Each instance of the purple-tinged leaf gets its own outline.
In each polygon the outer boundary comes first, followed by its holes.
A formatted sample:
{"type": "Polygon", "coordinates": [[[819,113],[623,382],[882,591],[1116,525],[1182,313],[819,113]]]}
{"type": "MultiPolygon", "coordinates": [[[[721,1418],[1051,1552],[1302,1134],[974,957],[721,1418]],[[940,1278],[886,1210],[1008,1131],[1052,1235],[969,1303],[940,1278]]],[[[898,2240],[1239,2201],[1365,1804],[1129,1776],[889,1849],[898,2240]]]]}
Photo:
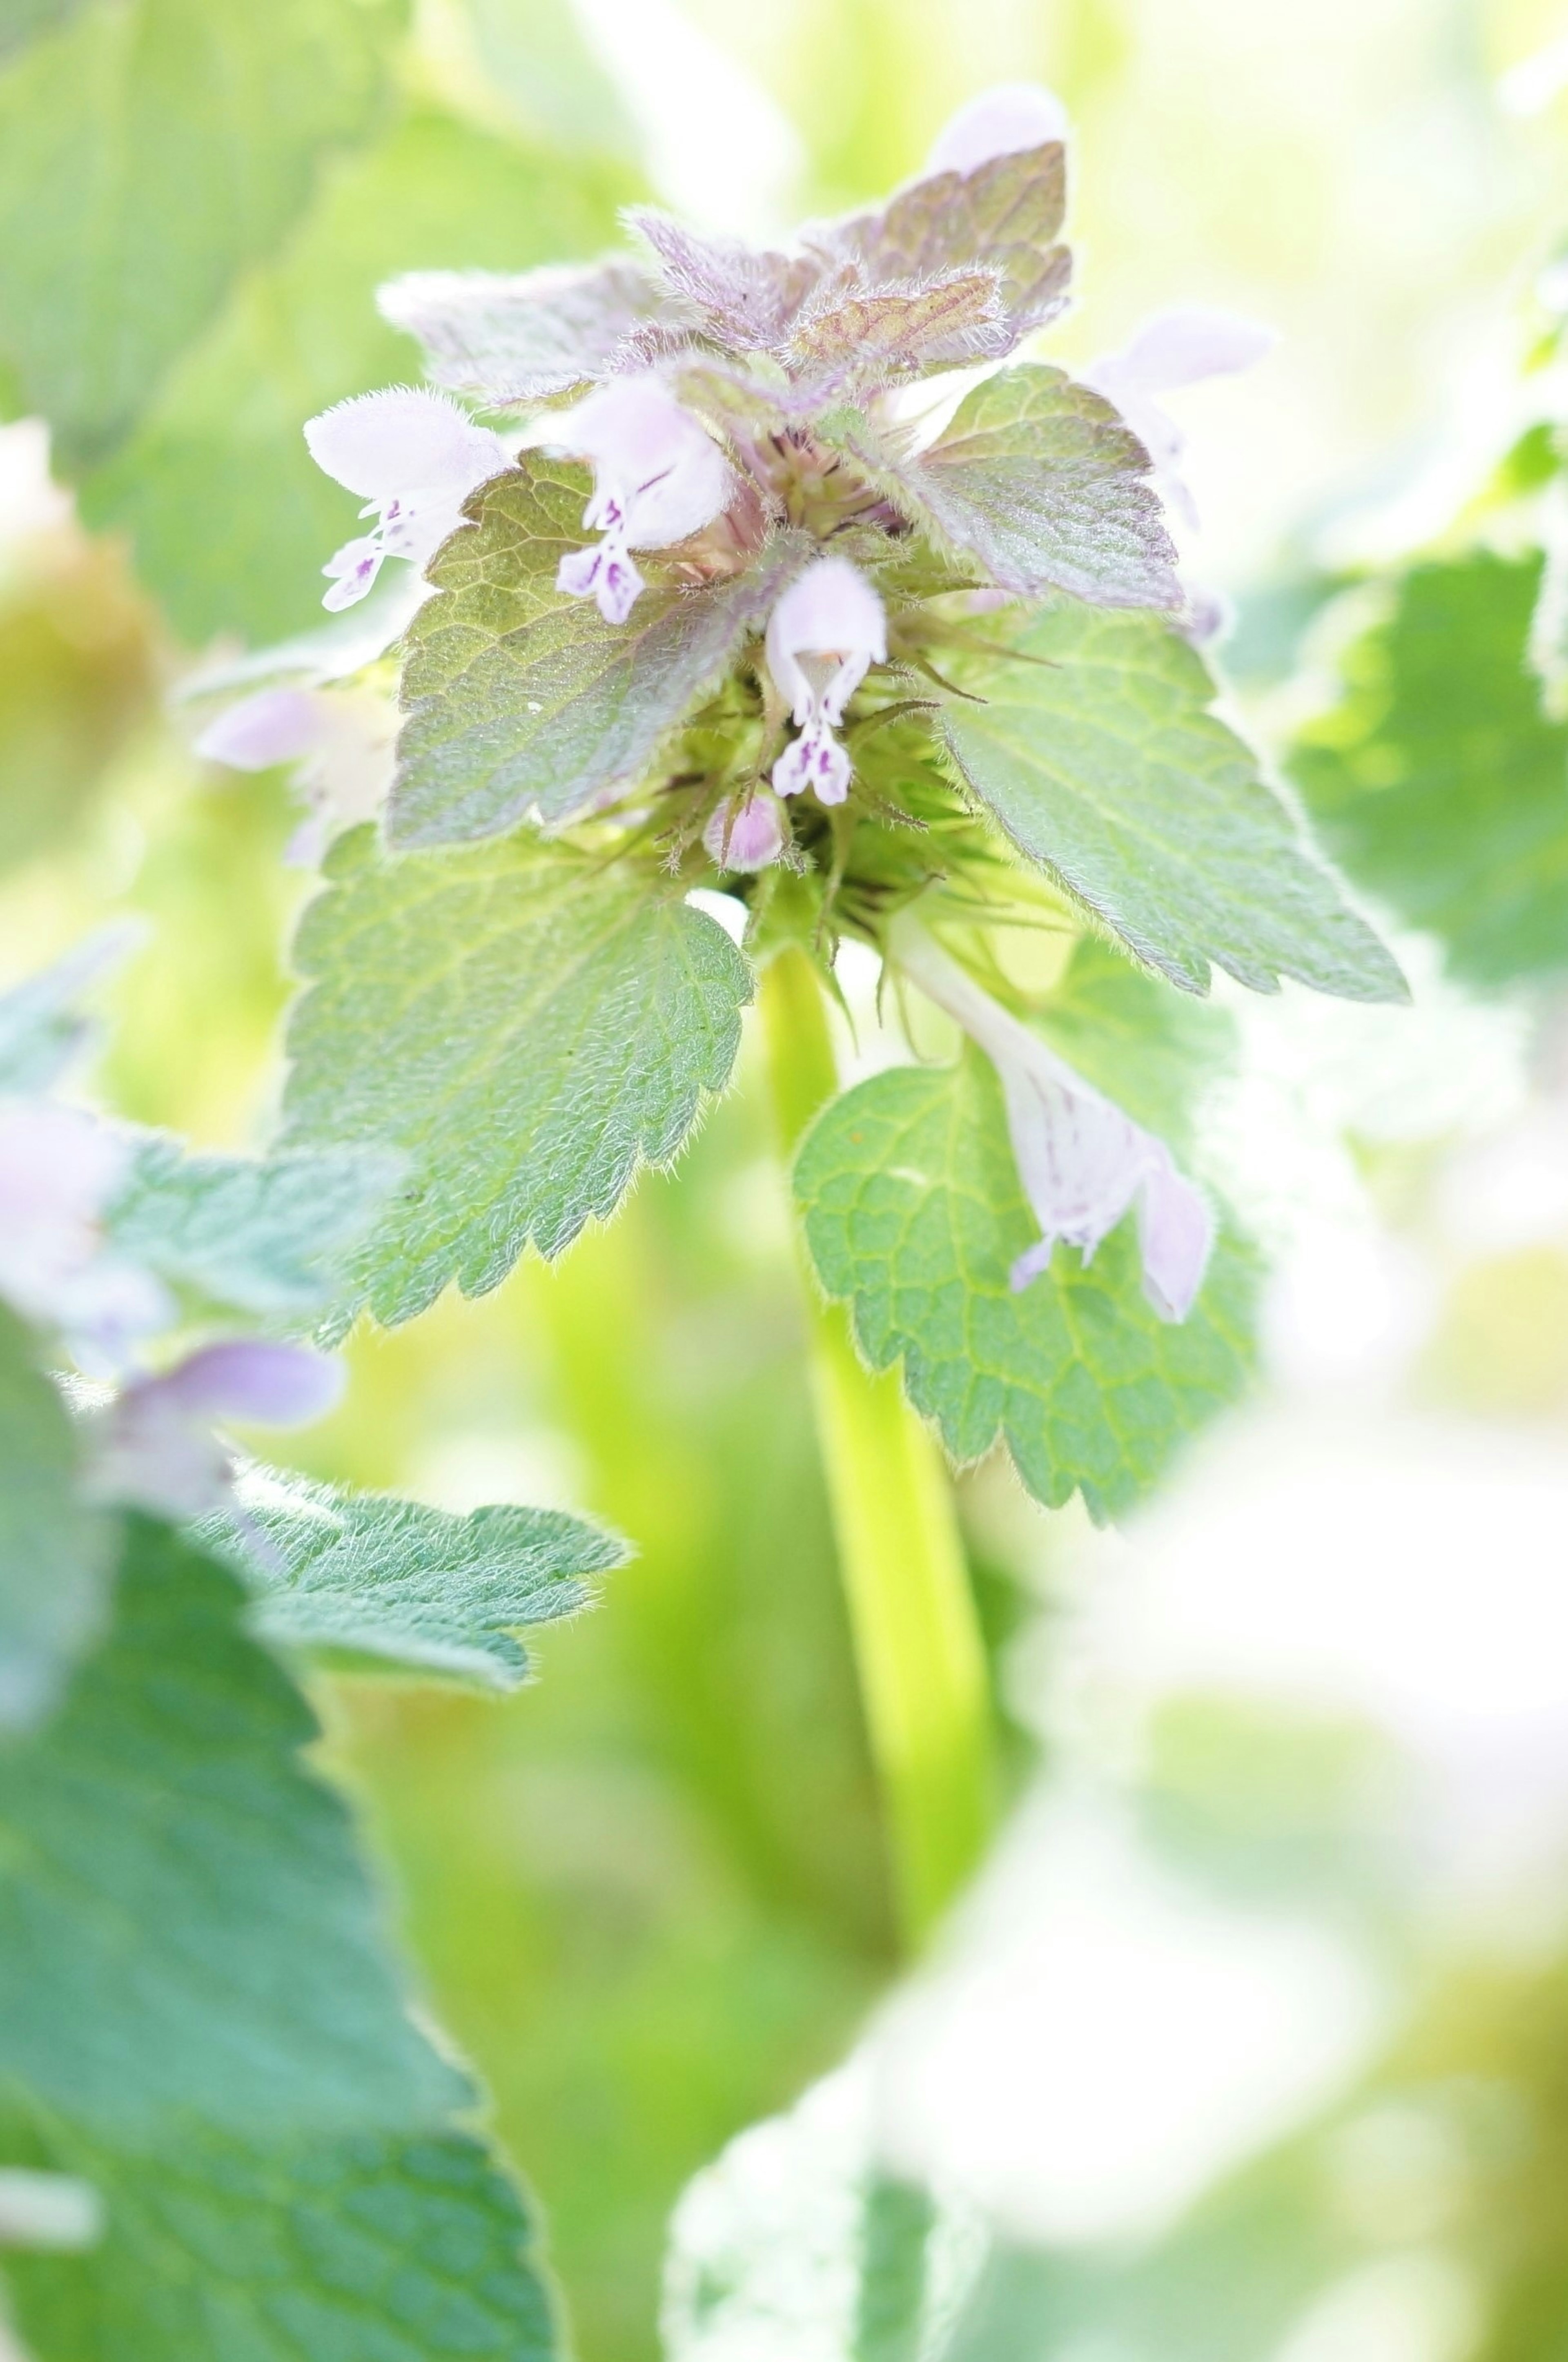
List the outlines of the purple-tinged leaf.
{"type": "Polygon", "coordinates": [[[423,347],[427,372],[435,382],[498,410],[558,398],[608,372],[624,337],[655,316],[658,293],[631,259],[615,258],[584,268],[550,266],[513,276],[489,272],[419,271],[388,282],[378,293],[379,307],[388,322],[415,337],[423,347]]]}
{"type": "Polygon", "coordinates": [[[626,222],[646,241],[670,292],[697,315],[703,327],[734,350],[759,350],[775,347],[787,338],[801,307],[822,277],[821,265],[812,258],[750,248],[737,242],[705,238],[654,208],[630,208],[626,222]]]}
{"type": "Polygon", "coordinates": [[[1000,307],[997,273],[979,269],[948,274],[930,282],[859,293],[829,288],[803,312],[782,357],[795,384],[792,405],[798,409],[845,399],[860,388],[875,388],[936,366],[961,364],[999,355],[1015,340],[1000,307]]]}

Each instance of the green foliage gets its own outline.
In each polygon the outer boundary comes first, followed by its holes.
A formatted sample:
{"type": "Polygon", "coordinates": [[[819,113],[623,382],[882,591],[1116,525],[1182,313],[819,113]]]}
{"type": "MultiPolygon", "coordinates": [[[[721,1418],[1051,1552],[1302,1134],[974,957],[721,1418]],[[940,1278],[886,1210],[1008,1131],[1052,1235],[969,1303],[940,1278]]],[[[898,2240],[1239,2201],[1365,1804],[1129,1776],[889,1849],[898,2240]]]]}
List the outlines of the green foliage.
{"type": "Polygon", "coordinates": [[[1345,652],[1341,701],[1301,734],[1289,765],[1328,845],[1357,883],[1386,902],[1405,922],[1438,934],[1455,974],[1487,988],[1560,970],[1568,963],[1568,724],[1546,718],[1525,654],[1541,573],[1539,557],[1506,558],[1481,551],[1414,568],[1396,588],[1390,606],[1345,652]]]}
{"type": "Polygon", "coordinates": [[[1187,990],[1206,990],[1212,961],[1254,990],[1272,990],[1282,974],[1345,999],[1403,999],[1406,988],[1392,959],[1299,840],[1290,814],[1260,776],[1254,756],[1211,710],[1215,686],[1197,652],[1153,614],[1108,613],[1055,595],[1031,613],[986,619],[985,635],[997,653],[966,659],[962,683],[985,704],[953,703],[942,723],[957,767],[1020,848],[1144,960],[1187,990]]]}
{"type": "Polygon", "coordinates": [[[571,1615],[591,1603],[591,1578],[624,1563],[627,1553],[617,1539],[563,1513],[502,1505],[460,1517],[400,1499],[351,1494],[253,1467],[240,1482],[237,1509],[204,1521],[201,1539],[232,1564],[259,1600],[251,1622],[269,1639],[365,1657],[494,1690],[513,1689],[528,1676],[530,1661],[514,1631],[571,1615]]]}
{"type": "Polygon", "coordinates": [[[915,181],[883,206],[812,233],[823,254],[857,263],[874,281],[918,281],[981,262],[999,272],[1002,304],[1019,332],[1047,320],[1064,300],[1070,271],[1070,254],[1057,241],[1066,213],[1065,152],[1054,142],[1043,148],[1004,154],[965,176],[948,171],[915,181]]]}
{"type": "Polygon", "coordinates": [[[76,1005],[84,989],[130,946],[135,922],[129,929],[108,928],[0,996],[0,1094],[28,1095],[46,1091],[87,1047],[94,1029],[76,1005]]]}
{"type": "Polygon", "coordinates": [[[555,586],[560,558],[581,546],[590,478],[580,467],[525,453],[518,469],[485,486],[469,505],[477,525],[454,536],[428,571],[444,596],[427,602],[408,632],[402,694],[411,712],[403,733],[389,825],[395,843],[424,845],[489,836],[535,811],[547,823],[579,813],[602,792],[632,779],[703,693],[717,687],[750,630],[760,627],[779,590],[812,554],[801,536],[782,534],[746,572],[702,590],[681,588],[668,561],[645,567],[649,584],[626,625],[608,625],[591,601],[563,596],[555,586]]]}
{"type": "Polygon", "coordinates": [[[1250,1362],[1251,1258],[1222,1237],[1199,1299],[1185,1323],[1164,1323],[1143,1298],[1137,1248],[1128,1222],[1103,1243],[1087,1270],[1075,1251],[1059,1245],[1048,1274],[1015,1294],[1008,1275],[1040,1232],[1018,1178],[999,1085],[988,1063],[972,1050],[954,1067],[891,1069],[858,1086],[828,1108],[806,1140],[794,1174],[808,1243],[824,1288],[851,1305],[857,1343],[875,1370],[902,1361],[906,1391],[961,1464],[979,1459],[1001,1435],[1027,1487],[1047,1507],[1060,1506],[1078,1488],[1097,1519],[1121,1512],[1160,1475],[1181,1441],[1242,1393],[1250,1362]]]}
{"type": "Polygon", "coordinates": [[[1225,1070],[1234,1055],[1237,1031],[1230,1013],[1208,1002],[1173,994],[1096,935],[1080,937],[1064,974],[1032,1019],[1061,1057],[1180,1154],[1192,1139],[1195,1117],[1203,1088],[1225,1070]]]}
{"type": "MultiPolygon", "coordinates": [[[[1033,597],[1054,588],[1098,604],[1165,609],[1180,604],[1181,591],[1158,497],[1148,481],[1149,457],[1107,401],[1055,369],[1028,365],[999,372],[972,391],[943,435],[924,452],[904,454],[853,412],[845,418],[842,440],[899,506],[949,547],[975,555],[987,579],[1011,591],[1033,597]]],[[[828,439],[840,439],[827,421],[828,439]]]]}
{"type": "Polygon", "coordinates": [[[69,1665],[92,1637],[100,1617],[116,1540],[112,1522],[77,1499],[77,1446],[69,1418],[55,1386],[38,1370],[29,1337],[9,1312],[0,1306],[0,1737],[11,1727],[32,1723],[53,1700],[69,1665]]]}
{"type": "Polygon", "coordinates": [[[160,596],[177,630],[195,643],[222,629],[266,641],[321,622],[322,563],[353,530],[354,501],[311,461],[301,431],[304,419],[337,400],[419,371],[409,340],[376,314],[376,286],[400,270],[433,267],[516,267],[596,248],[612,234],[619,182],[601,168],[531,152],[444,116],[420,110],[334,173],[282,255],[237,286],[222,316],[169,373],[129,442],[83,486],[88,520],[131,535],[140,577],[160,596]]]}
{"type": "Polygon", "coordinates": [[[18,55],[0,80],[0,342],[26,404],[50,418],[61,457],[72,467],[101,458],[124,438],[166,369],[217,310],[236,273],[268,252],[308,203],[323,156],[370,131],[381,107],[386,48],[403,20],[401,0],[278,0],[260,9],[243,0],[96,0],[72,22],[18,55]]]}
{"type": "Polygon", "coordinates": [[[205,1302],[264,1316],[309,1314],[325,1307],[336,1290],[348,1253],[368,1231],[400,1176],[399,1160],[383,1153],[335,1149],[280,1153],[263,1160],[207,1154],[186,1156],[177,1140],[154,1135],[138,1143],[130,1173],[105,1218],[109,1235],[125,1255],[205,1302]]]}
{"type": "Polygon", "coordinates": [[[233,1577],[159,1524],[130,1520],[114,1622],[47,1729],[0,1759],[0,2066],[6,2079],[5,2147],[90,2180],[107,2206],[107,2237],[84,2259],[30,2259],[14,2276],[22,2324],[39,2362],[107,2362],[198,2351],[218,2362],[281,2362],[302,2352],[360,2362],[408,2355],[520,2356],[551,2351],[547,2313],[515,2195],[450,2118],[469,2090],[407,2019],[343,1807],[296,1760],[315,1725],[279,1668],[241,1629],[245,1596],[233,1577]]]}
{"type": "Polygon", "coordinates": [[[591,1216],[609,1216],[643,1163],[668,1164],[690,1132],[705,1096],[724,1088],[738,1047],[740,1010],[751,992],[747,966],[723,930],[672,892],[650,894],[646,873],[525,837],[432,855],[386,857],[367,828],[340,840],[328,861],[329,888],[307,911],[296,953],[311,985],[290,1027],[293,1065],[285,1102],[291,1144],[390,1147],[407,1157],[407,1178],[388,1215],[353,1260],[348,1308],[362,1301],[389,1323],[422,1311],[452,1278],[469,1295],[495,1286],[531,1241],[545,1256],[559,1253],[591,1216]]]}

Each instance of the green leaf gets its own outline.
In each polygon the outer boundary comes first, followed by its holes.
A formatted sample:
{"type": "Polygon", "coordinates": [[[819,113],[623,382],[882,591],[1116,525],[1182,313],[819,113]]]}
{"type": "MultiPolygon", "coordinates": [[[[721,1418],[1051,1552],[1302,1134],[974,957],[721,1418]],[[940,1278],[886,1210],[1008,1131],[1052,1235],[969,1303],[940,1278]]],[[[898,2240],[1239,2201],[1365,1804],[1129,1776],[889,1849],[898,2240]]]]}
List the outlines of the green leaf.
{"type": "Polygon", "coordinates": [[[335,2145],[268,2150],[200,2133],[161,2155],[110,2147],[56,2130],[54,2151],[92,2181],[107,2205],[108,2233],[101,2246],[84,2257],[17,2256],[7,2263],[20,2328],[39,2362],[547,2362],[558,2353],[550,2301],[531,2249],[530,2227],[518,2194],[476,2138],[458,2133],[412,2139],[362,2137],[335,2145]]]}
{"type": "Polygon", "coordinates": [[[1084,1269],[1075,1250],[1058,1245],[1049,1274],[1015,1294],[1008,1278],[1014,1261],[1040,1236],[1015,1167],[999,1087],[989,1064],[973,1050],[955,1067],[894,1069],[870,1078],[828,1107],[807,1138],[795,1169],[795,1187],[813,1261],[827,1294],[851,1304],[856,1341],[874,1370],[902,1361],[905,1389],[960,1464],[978,1460],[1002,1436],[1027,1487],[1048,1507],[1061,1506],[1078,1488],[1097,1519],[1121,1513],[1158,1477],[1181,1442],[1242,1392],[1250,1363],[1251,1258],[1222,1236],[1194,1310],[1182,1324],[1163,1322],[1143,1299],[1133,1226],[1124,1221],[1084,1269]]]}
{"type": "Polygon", "coordinates": [[[200,1539],[229,1562],[257,1597],[252,1625],[271,1640],[377,1658],[425,1672],[509,1691],[527,1678],[530,1661],[514,1631],[572,1615],[592,1601],[592,1577],[625,1562],[626,1550],[617,1539],[567,1514],[502,1505],[458,1517],[402,1499],[353,1495],[254,1467],[239,1482],[237,1514],[226,1512],[204,1522],[200,1539]]]}
{"type": "Polygon", "coordinates": [[[0,11],[0,59],[63,24],[81,11],[87,0],[6,0],[0,11]]]}
{"type": "Polygon", "coordinates": [[[692,1130],[706,1095],[724,1088],[738,1045],[740,1011],[751,990],[748,967],[722,928],[624,862],[611,865],[527,837],[431,855],[388,857],[367,828],[341,839],[328,859],[329,888],[306,911],[296,962],[312,985],[293,1018],[285,1110],[291,1144],[390,1146],[408,1158],[408,1178],[387,1218],[353,1260],[350,1298],[392,1323],[423,1310],[452,1278],[470,1296],[495,1286],[531,1242],[547,1257],[562,1251],[591,1216],[608,1217],[644,1162],[668,1164],[692,1130]]]}
{"type": "Polygon", "coordinates": [[[1054,368],[1024,365],[989,378],[966,397],[945,432],[925,452],[904,452],[852,413],[841,436],[824,421],[828,440],[842,441],[901,509],[951,550],[973,553],[990,581],[1029,597],[1056,588],[1099,605],[1176,608],[1183,598],[1159,500],[1149,481],[1149,456],[1107,401],[1054,368]]]}
{"type": "Polygon", "coordinates": [[[401,736],[389,828],[395,843],[420,846],[483,837],[513,826],[533,811],[547,823],[574,815],[604,791],[640,776],[663,740],[703,694],[717,687],[749,631],[761,627],[780,589],[812,554],[805,536],[782,533],[744,573],[707,589],[680,588],[668,563],[639,561],[649,583],[624,626],[606,624],[591,601],[567,597],[555,588],[559,560],[587,540],[581,520],[591,480],[580,467],[525,451],[518,468],[477,491],[468,507],[477,524],[454,535],[428,570],[442,595],[425,602],[408,632],[402,694],[410,713],[401,736]]]}
{"type": "Polygon", "coordinates": [[[657,310],[657,292],[631,259],[613,257],[572,273],[552,265],[529,272],[483,272],[435,270],[405,273],[378,291],[381,315],[418,340],[429,378],[494,410],[557,398],[603,373],[619,346],[635,329],[646,326],[657,310]]]}
{"type": "Polygon", "coordinates": [[[1237,1031],[1231,1014],[1210,1002],[1174,994],[1098,936],[1087,934],[1077,943],[1066,969],[1045,1000],[1032,1012],[1032,1021],[1062,1057],[1138,1122],[1160,1136],[1180,1157],[1191,1140],[1194,1109],[1204,1090],[1233,1063],[1237,1031]]]}
{"type": "Polygon", "coordinates": [[[11,1314],[0,1307],[0,1732],[35,1722],[52,1705],[70,1665],[95,1634],[101,1618],[116,1538],[112,1521],[78,1499],[77,1439],[56,1387],[39,1371],[30,1338],[11,1314]]]}
{"type": "Polygon", "coordinates": [[[337,1286],[349,1253],[370,1229],[401,1175],[400,1161],[385,1153],[337,1149],[282,1152],[261,1160],[215,1154],[186,1156],[179,1141],[149,1135],[139,1143],[127,1181],[105,1218],[113,1243],[127,1256],[207,1302],[265,1316],[308,1313],[326,1305],[337,1286]]]}
{"type": "Polygon", "coordinates": [[[87,989],[116,966],[139,938],[135,922],[102,928],[47,968],[32,976],[0,997],[0,1094],[30,1095],[47,1090],[91,1044],[96,1029],[77,1005],[87,989]]]}
{"type": "Polygon", "coordinates": [[[1413,569],[1395,589],[1390,607],[1345,653],[1341,701],[1301,734],[1289,766],[1328,846],[1357,884],[1381,899],[1408,924],[1439,935],[1455,974],[1485,987],[1562,970],[1568,962],[1568,724],[1546,718],[1525,656],[1541,570],[1540,558],[1513,559],[1481,552],[1413,569]]]}
{"type": "Polygon", "coordinates": [[[27,406],[48,416],[68,467],[102,457],[127,435],[166,368],[215,315],[237,273],[269,252],[308,203],[325,153],[370,131],[382,102],[386,50],[403,22],[401,0],[98,0],[63,29],[20,54],[0,81],[0,344],[27,406]]]}
{"type": "Polygon", "coordinates": [[[964,778],[1019,846],[1145,962],[1187,990],[1206,990],[1212,961],[1254,990],[1274,990],[1281,975],[1347,999],[1378,1000],[1407,997],[1398,969],[1369,927],[1342,902],[1334,881],[1303,844],[1289,812],[1262,778],[1253,754],[1211,710],[1216,687],[1198,655],[1155,615],[1111,613],[1054,595],[1032,612],[985,620],[998,653],[965,659],[962,683],[985,704],[953,703],[942,719],[946,743],[964,778]]]}
{"type": "Polygon", "coordinates": [[[193,644],[226,630],[265,643],[322,622],[322,564],[357,529],[354,499],[313,465],[300,431],[306,417],[344,397],[418,374],[419,359],[407,337],[377,315],[376,287],[395,271],[447,266],[511,268],[595,251],[613,229],[621,181],[602,168],[518,147],[443,116],[419,112],[336,172],[282,257],[238,285],[222,315],[169,374],[130,443],[83,486],[83,509],[91,524],[130,535],[140,577],[163,601],[177,629],[193,644]]]}
{"type": "Polygon", "coordinates": [[[414,2030],[383,1950],[380,1911],[358,1860],[345,1808],[296,1760],[316,1727],[279,1667],[240,1628],[245,1597],[235,1577],[157,1524],[129,1519],[113,1626],[42,1730],[0,1754],[0,2081],[12,2077],[43,2114],[109,2143],[171,2150],[194,2126],[263,2143],[438,2128],[468,2088],[414,2030]]]}

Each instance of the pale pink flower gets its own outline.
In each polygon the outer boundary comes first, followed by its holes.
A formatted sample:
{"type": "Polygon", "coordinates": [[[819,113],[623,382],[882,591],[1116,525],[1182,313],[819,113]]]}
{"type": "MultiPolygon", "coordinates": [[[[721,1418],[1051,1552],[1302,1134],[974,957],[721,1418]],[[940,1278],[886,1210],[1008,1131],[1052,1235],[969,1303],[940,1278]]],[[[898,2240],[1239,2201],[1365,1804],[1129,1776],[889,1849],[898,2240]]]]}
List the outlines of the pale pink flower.
{"type": "Polygon", "coordinates": [[[834,733],[872,662],[886,661],[886,620],[878,593],[851,562],[836,556],[818,559],[784,591],[775,605],[766,633],[766,655],[774,683],[790,703],[800,734],[773,767],[772,784],[785,797],[810,788],[824,806],[845,801],[852,772],[850,757],[834,733]]]}
{"type": "Polygon", "coordinates": [[[103,1219],[129,1168],[129,1144],[85,1110],[42,1099],[0,1098],[0,1295],[28,1319],[62,1332],[80,1359],[101,1367],[118,1365],[133,1341],[164,1325],[171,1312],[157,1281],[105,1246],[103,1219]]]}
{"type": "Polygon", "coordinates": [[[1187,309],[1159,314],[1143,324],[1121,351],[1101,357],[1084,372],[1084,381],[1112,403],[1148,452],[1167,501],[1190,525],[1198,523],[1196,505],[1179,470],[1186,439],[1158,397],[1213,376],[1237,372],[1259,362],[1277,341],[1274,329],[1220,311],[1187,309]]]}
{"type": "Polygon", "coordinates": [[[1171,1322],[1186,1319],[1203,1278],[1213,1241],[1212,1219],[1201,1193],[1176,1170],[1166,1145],[1106,1098],[967,976],[907,913],[890,930],[889,949],[900,966],[966,1032],[991,1060],[1000,1080],[1018,1175],[1043,1232],[1040,1242],[1017,1260],[1010,1277],[1018,1291],[1047,1269],[1058,1241],[1076,1246],[1087,1265],[1099,1243],[1135,1206],[1145,1294],[1157,1314],[1171,1322]]]}
{"type": "Polygon", "coordinates": [[[571,597],[593,597],[606,623],[623,624],[646,585],[630,555],[631,550],[668,547],[706,526],[726,506],[734,484],[729,466],[716,442],[657,379],[647,375],[612,380],[549,422],[549,442],[593,465],[595,485],[583,516],[584,526],[603,535],[597,544],[562,557],[558,573],[558,589],[571,597]]]}
{"type": "Polygon", "coordinates": [[[786,830],[782,811],[775,797],[765,789],[756,789],[748,799],[728,798],[712,815],[703,832],[703,845],[719,868],[735,872],[756,872],[776,862],[785,842],[786,830]]]}
{"type": "Polygon", "coordinates": [[[138,1378],[95,1415],[91,1485],[98,1497],[179,1518],[195,1517],[224,1504],[232,1485],[235,1455],[214,1431],[215,1422],[227,1419],[279,1427],[307,1426],[337,1406],[344,1388],[344,1365],[306,1347],[263,1341],[232,1341],[202,1348],[162,1375],[138,1378]]]}
{"type": "Polygon", "coordinates": [[[295,784],[311,807],[310,816],[290,840],[283,858],[293,866],[311,866],[317,864],[331,836],[378,813],[390,789],[395,767],[396,712],[390,700],[369,690],[276,687],[257,691],[215,716],[194,743],[197,755],[236,769],[251,772],[296,762],[295,784]]]}
{"type": "Polygon", "coordinates": [[[402,386],[346,400],[308,421],[304,430],[310,454],[326,473],[366,502],[360,514],[378,520],[369,534],[346,543],[322,569],[332,580],[322,604],[334,611],[354,604],[370,590],[386,557],[402,557],[422,568],[444,541],[464,523],[462,505],[470,491],[513,465],[512,455],[495,434],[477,425],[448,395],[402,386]]]}
{"type": "Polygon", "coordinates": [[[948,171],[966,175],[996,158],[1066,139],[1071,124],[1064,103],[1044,86],[1026,82],[996,85],[969,101],[950,118],[932,148],[925,167],[926,177],[948,171]]]}

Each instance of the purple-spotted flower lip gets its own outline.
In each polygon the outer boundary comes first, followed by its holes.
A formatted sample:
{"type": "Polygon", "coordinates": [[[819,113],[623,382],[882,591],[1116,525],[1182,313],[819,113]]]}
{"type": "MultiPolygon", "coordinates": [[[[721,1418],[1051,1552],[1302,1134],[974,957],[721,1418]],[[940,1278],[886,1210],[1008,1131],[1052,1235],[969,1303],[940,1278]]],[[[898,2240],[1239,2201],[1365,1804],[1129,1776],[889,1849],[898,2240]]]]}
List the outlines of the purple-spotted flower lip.
{"type": "Polygon", "coordinates": [[[308,421],[303,430],[312,457],[325,472],[365,501],[361,514],[378,520],[370,532],[345,544],[323,568],[331,583],[322,603],[334,612],[352,605],[370,592],[385,557],[400,557],[422,568],[446,539],[464,523],[461,505],[470,492],[513,464],[511,452],[496,435],[476,424],[449,396],[425,389],[394,387],[343,401],[308,421]]]}
{"type": "Polygon", "coordinates": [[[766,634],[767,662],[776,686],[788,703],[800,734],[773,766],[772,785],[784,797],[810,789],[823,805],[845,800],[852,770],[849,756],[834,733],[872,663],[887,660],[886,616],[877,591],[853,564],[840,556],[819,557],[784,590],[772,610],[766,634]]]}
{"type": "Polygon", "coordinates": [[[735,487],[731,468],[718,444],[657,376],[646,373],[610,381],[548,422],[549,443],[592,464],[595,488],[584,512],[584,527],[602,535],[599,543],[561,558],[557,587],[569,596],[594,599],[606,623],[623,624],[646,585],[629,553],[635,549],[668,548],[706,526],[726,507],[735,487]]]}
{"type": "Polygon", "coordinates": [[[1177,1171],[1165,1143],[1135,1123],[988,994],[944,952],[909,911],[895,920],[889,933],[889,955],[925,994],[955,1019],[992,1061],[1002,1087],[1011,1142],[1022,1187],[1042,1229],[1042,1239],[1013,1264],[1010,1284],[1019,1291],[1047,1269],[1058,1241],[1077,1247],[1087,1266],[1103,1238],[1135,1207],[1146,1297],[1162,1319],[1177,1323],[1187,1317],[1205,1273],[1213,1242],[1212,1218],[1202,1194],[1177,1171]]]}

